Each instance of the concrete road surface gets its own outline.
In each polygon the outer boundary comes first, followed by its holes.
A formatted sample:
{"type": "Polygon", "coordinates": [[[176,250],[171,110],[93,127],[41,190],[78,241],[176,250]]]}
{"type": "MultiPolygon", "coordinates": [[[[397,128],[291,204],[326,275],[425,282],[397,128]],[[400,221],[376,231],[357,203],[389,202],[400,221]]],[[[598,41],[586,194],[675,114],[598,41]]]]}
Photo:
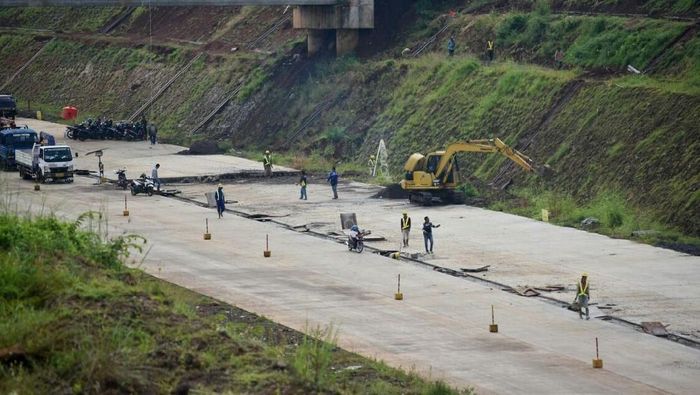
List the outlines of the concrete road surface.
{"type": "MultiPolygon", "coordinates": [[[[169,198],[139,196],[129,199],[130,218],[121,216],[124,193],[105,186],[92,186],[93,180],[79,177],[73,185],[44,185],[39,193],[32,191],[32,182],[22,181],[12,173],[1,174],[3,209],[19,212],[49,210],[70,219],[91,208],[107,213],[111,233],[138,233],[148,238],[151,247],[142,267],[154,275],[268,317],[296,329],[333,323],[340,329],[340,346],[388,361],[391,365],[414,369],[459,386],[474,386],[479,393],[567,394],[572,393],[697,393],[700,386],[700,350],[598,320],[583,321],[564,309],[534,299],[517,296],[478,283],[438,273],[413,264],[388,259],[369,253],[357,254],[332,241],[290,231],[272,223],[262,223],[230,215],[218,221],[212,210],[169,198]],[[605,369],[591,369],[595,337],[599,337],[605,369]],[[492,304],[495,308],[499,334],[488,333],[492,304]],[[402,280],[403,301],[392,300],[398,273],[402,280]],[[202,241],[204,218],[210,218],[212,241],[202,241]],[[266,234],[270,237],[272,258],[262,258],[266,234]]],[[[608,282],[653,295],[654,286],[661,282],[669,286],[662,299],[680,313],[698,307],[697,270],[690,271],[673,260],[658,267],[640,259],[657,254],[648,247],[586,234],[500,214],[488,217],[479,209],[444,207],[430,212],[444,227],[437,230],[438,260],[450,237],[466,245],[480,261],[502,256],[495,264],[507,271],[516,271],[526,263],[543,265],[537,270],[526,270],[533,275],[558,268],[567,279],[584,269],[592,273],[594,286],[608,282]],[[678,285],[655,274],[644,285],[644,276],[628,277],[630,270],[621,270],[622,264],[635,265],[670,276],[678,285]],[[624,252],[635,259],[602,260],[607,251],[624,252]],[[554,238],[572,243],[570,247],[555,245],[554,238]],[[465,231],[457,231],[456,224],[462,219],[465,231]],[[681,298],[694,308],[677,302],[681,298]]],[[[379,229],[399,221],[395,214],[405,208],[392,202],[361,218],[379,229]]],[[[326,210],[339,212],[354,207],[323,203],[326,210]]],[[[322,203],[316,201],[304,206],[307,210],[322,203]]],[[[669,258],[671,253],[660,251],[658,257],[669,258]]],[[[414,222],[424,213],[415,209],[414,222]]]]}
{"type": "MultiPolygon", "coordinates": [[[[466,206],[420,207],[401,200],[373,199],[369,197],[378,191],[377,187],[356,183],[342,183],[339,189],[340,200],[331,200],[330,189],[322,178],[311,178],[308,189],[309,201],[300,201],[294,177],[266,182],[241,181],[225,184],[226,198],[238,200],[238,204],[228,206],[245,213],[276,215],[275,220],[293,226],[306,225],[310,229],[324,234],[340,230],[339,213],[355,212],[361,226],[372,230],[373,235],[386,237],[386,241],[366,243],[384,249],[398,250],[401,244],[400,221],[402,212],[408,212],[413,220],[409,253],[421,253],[420,259],[433,264],[457,270],[490,265],[489,270],[476,276],[513,287],[544,287],[550,285],[565,286],[564,291],[542,293],[566,303],[574,300],[577,282],[582,272],[588,272],[591,280],[592,310],[593,316],[610,315],[634,322],[661,321],[672,332],[700,341],[700,258],[627,240],[617,240],[593,233],[557,226],[518,216],[466,206]],[[435,244],[434,255],[425,255],[420,227],[425,215],[442,227],[434,230],[435,244]]],[[[212,189],[211,184],[181,186],[184,196],[204,202],[204,192],[212,189]]]]}

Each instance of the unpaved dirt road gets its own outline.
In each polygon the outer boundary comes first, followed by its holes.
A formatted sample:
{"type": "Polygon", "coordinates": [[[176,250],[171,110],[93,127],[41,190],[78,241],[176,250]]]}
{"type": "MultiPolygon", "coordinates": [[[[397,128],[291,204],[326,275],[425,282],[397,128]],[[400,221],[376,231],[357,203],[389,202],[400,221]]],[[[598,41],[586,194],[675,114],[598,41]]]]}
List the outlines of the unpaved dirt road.
{"type": "MultiPolygon", "coordinates": [[[[138,196],[129,198],[130,217],[121,216],[125,192],[94,184],[95,180],[79,176],[74,184],[44,185],[39,193],[32,190],[32,182],[23,181],[14,173],[1,173],[0,178],[2,208],[14,212],[51,212],[71,220],[89,209],[105,212],[111,233],[138,233],[150,240],[146,256],[134,256],[134,262],[153,275],[260,314],[297,329],[331,323],[340,329],[340,346],[436,377],[441,377],[458,386],[474,386],[479,393],[696,393],[700,382],[700,350],[597,319],[582,321],[573,313],[549,303],[504,292],[500,288],[439,273],[413,263],[388,259],[371,253],[355,254],[333,241],[293,231],[271,222],[263,223],[229,214],[219,221],[212,210],[171,198],[138,196]],[[590,368],[596,337],[600,338],[604,370],[590,368]],[[491,304],[495,306],[499,334],[489,334],[491,304]],[[398,273],[402,280],[403,302],[393,300],[398,273]],[[204,219],[209,217],[212,241],[203,241],[204,219]],[[266,234],[270,237],[272,258],[262,258],[266,234]]],[[[443,226],[436,230],[436,255],[428,259],[445,266],[464,267],[492,264],[488,278],[528,285],[564,284],[570,287],[583,270],[592,276],[593,301],[618,304],[621,313],[630,318],[668,315],[655,319],[696,330],[699,299],[698,259],[669,251],[554,226],[514,216],[466,207],[415,208],[400,201],[369,200],[373,188],[358,184],[342,184],[338,202],[330,199],[328,187],[315,178],[309,190],[310,201],[298,201],[297,187],[290,183],[255,183],[248,180],[226,185],[227,198],[240,201],[228,208],[258,213],[286,215],[275,220],[296,225],[303,224],[322,232],[339,229],[338,213],[356,212],[361,225],[389,238],[382,246],[393,248],[398,244],[399,212],[409,210],[416,229],[424,214],[443,226]]],[[[204,201],[203,192],[212,190],[212,185],[182,186],[186,196],[204,201]]],[[[411,243],[417,251],[421,241],[415,229],[411,243]]],[[[564,301],[572,295],[562,292],[564,301]]]]}

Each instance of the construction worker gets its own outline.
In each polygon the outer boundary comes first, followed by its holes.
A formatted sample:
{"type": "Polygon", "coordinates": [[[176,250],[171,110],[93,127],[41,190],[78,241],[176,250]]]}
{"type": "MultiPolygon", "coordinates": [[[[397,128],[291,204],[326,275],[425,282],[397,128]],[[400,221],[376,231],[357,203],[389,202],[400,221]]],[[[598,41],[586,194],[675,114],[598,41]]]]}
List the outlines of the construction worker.
{"type": "Polygon", "coordinates": [[[299,199],[307,200],[307,185],[308,183],[306,173],[304,170],[302,170],[300,179],[299,183],[300,189],[300,197],[299,199]]]}
{"type": "Polygon", "coordinates": [[[151,177],[151,178],[153,182],[156,186],[157,187],[157,191],[160,191],[161,183],[161,182],[158,175],[158,171],[160,167],[160,166],[159,162],[152,168],[151,177]]]}
{"type": "Polygon", "coordinates": [[[456,46],[456,41],[455,43],[454,35],[451,35],[448,41],[447,47],[449,56],[453,56],[456,46]]]}
{"type": "Polygon", "coordinates": [[[370,155],[370,157],[368,161],[369,174],[370,176],[374,176],[374,170],[376,162],[375,157],[374,155],[370,155]]]}
{"type": "Polygon", "coordinates": [[[327,182],[331,185],[333,193],[333,199],[338,199],[337,188],[338,181],[339,177],[335,167],[335,165],[327,178],[327,182]]]}
{"type": "Polygon", "coordinates": [[[424,217],[423,232],[425,248],[427,254],[433,254],[433,243],[434,243],[432,231],[433,228],[439,228],[441,225],[433,225],[430,221],[428,216],[424,217]]]}
{"type": "Polygon", "coordinates": [[[219,183],[218,186],[217,190],[214,195],[217,206],[217,209],[218,217],[221,218],[223,217],[223,213],[225,210],[225,198],[223,190],[223,185],[219,183]]]}
{"type": "Polygon", "coordinates": [[[564,52],[560,49],[557,49],[555,53],[554,58],[555,65],[558,69],[562,69],[563,67],[564,52]]]}
{"type": "Polygon", "coordinates": [[[588,305],[590,298],[590,284],[588,280],[588,273],[583,273],[581,278],[577,286],[577,293],[576,300],[579,306],[579,315],[582,320],[583,318],[583,309],[585,308],[586,321],[590,319],[589,313],[589,309],[588,305]]]}
{"type": "Polygon", "coordinates": [[[269,150],[266,150],[264,155],[263,158],[263,162],[265,174],[266,177],[271,177],[272,175],[272,161],[271,154],[269,150]]]}
{"type": "Polygon", "coordinates": [[[150,141],[151,145],[155,145],[157,142],[157,128],[155,124],[151,123],[149,123],[147,128],[148,134],[150,138],[150,141]]]}
{"type": "Polygon", "coordinates": [[[493,61],[494,57],[494,41],[490,40],[488,40],[487,43],[487,49],[486,47],[487,54],[487,58],[489,62],[489,63],[493,61]]]}
{"type": "Polygon", "coordinates": [[[140,126],[143,131],[144,139],[145,141],[148,137],[147,130],[147,126],[148,124],[146,119],[144,115],[142,115],[141,118],[140,122],[140,126]]]}
{"type": "Polygon", "coordinates": [[[403,214],[401,220],[401,228],[403,240],[403,247],[408,247],[409,245],[409,238],[411,226],[411,219],[406,212],[403,212],[403,214]]]}

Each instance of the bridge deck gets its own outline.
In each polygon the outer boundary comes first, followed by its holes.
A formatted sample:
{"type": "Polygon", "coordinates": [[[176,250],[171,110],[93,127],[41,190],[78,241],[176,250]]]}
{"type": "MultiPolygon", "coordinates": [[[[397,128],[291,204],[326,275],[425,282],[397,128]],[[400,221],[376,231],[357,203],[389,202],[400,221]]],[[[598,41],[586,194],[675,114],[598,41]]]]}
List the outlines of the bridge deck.
{"type": "Polygon", "coordinates": [[[230,6],[253,5],[263,6],[286,5],[299,5],[303,6],[322,5],[333,5],[341,2],[338,0],[184,0],[180,1],[176,0],[150,0],[145,2],[141,0],[0,0],[0,6],[83,6],[87,5],[106,6],[137,6],[148,5],[160,7],[167,6],[230,6]]]}

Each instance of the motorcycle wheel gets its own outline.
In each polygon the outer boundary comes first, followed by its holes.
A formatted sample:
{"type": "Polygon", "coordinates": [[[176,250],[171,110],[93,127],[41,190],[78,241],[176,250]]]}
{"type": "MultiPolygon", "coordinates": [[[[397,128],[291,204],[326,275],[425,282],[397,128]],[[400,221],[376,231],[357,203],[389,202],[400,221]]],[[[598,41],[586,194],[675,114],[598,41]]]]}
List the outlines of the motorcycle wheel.
{"type": "Polygon", "coordinates": [[[131,194],[135,196],[137,193],[135,189],[135,188],[132,187],[131,190],[131,194]]]}
{"type": "Polygon", "coordinates": [[[150,189],[150,187],[147,191],[148,196],[152,196],[153,194],[153,189],[150,189]]]}
{"type": "Polygon", "coordinates": [[[360,241],[359,240],[355,249],[356,252],[358,253],[362,253],[364,248],[364,246],[363,242],[360,241]]]}
{"type": "Polygon", "coordinates": [[[126,184],[122,184],[122,186],[121,186],[123,190],[126,190],[127,189],[127,185],[126,184]]]}

